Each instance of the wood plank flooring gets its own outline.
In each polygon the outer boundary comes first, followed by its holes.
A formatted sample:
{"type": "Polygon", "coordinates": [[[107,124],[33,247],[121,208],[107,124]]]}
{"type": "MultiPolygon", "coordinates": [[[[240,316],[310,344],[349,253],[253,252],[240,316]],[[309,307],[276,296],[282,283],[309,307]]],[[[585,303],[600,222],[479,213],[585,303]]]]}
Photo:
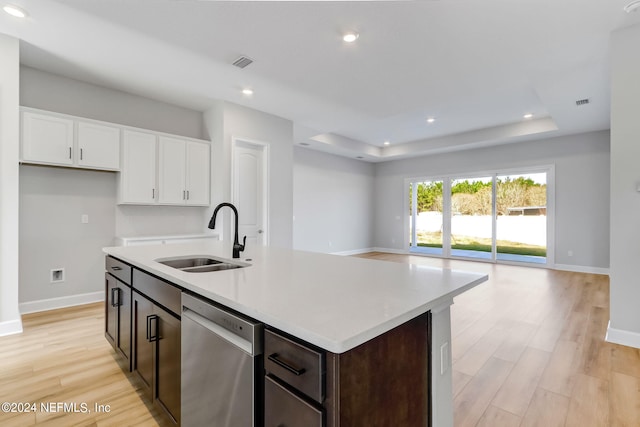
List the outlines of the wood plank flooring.
{"type": "Polygon", "coordinates": [[[0,403],[9,402],[18,405],[35,404],[35,409],[28,412],[21,407],[15,406],[21,412],[5,412],[0,410],[0,427],[45,426],[157,426],[163,423],[157,411],[142,397],[137,377],[123,372],[117,361],[118,357],[104,337],[104,303],[98,303],[32,314],[23,316],[23,334],[0,337],[0,403]],[[96,405],[103,405],[102,412],[96,411],[96,405]]]}
{"type": "Polygon", "coordinates": [[[452,308],[452,343],[455,426],[586,427],[615,426],[640,427],[640,350],[604,342],[609,315],[609,276],[513,266],[381,253],[358,255],[368,258],[489,273],[489,281],[455,298],[452,308]]]}
{"type": "MultiPolygon", "coordinates": [[[[452,343],[455,426],[577,426],[640,426],[640,350],[603,342],[609,315],[608,276],[390,254],[373,253],[360,256],[369,258],[489,273],[489,281],[456,298],[452,310],[452,343]]],[[[24,334],[0,337],[0,402],[29,402],[38,404],[37,413],[0,413],[0,426],[120,426],[127,425],[160,426],[163,419],[141,395],[136,376],[122,372],[115,354],[103,336],[104,312],[102,303],[23,316],[24,334]],[[64,403],[87,404],[90,413],[41,412],[40,403],[64,403]],[[95,412],[95,404],[110,405],[110,413],[95,412]]]]}

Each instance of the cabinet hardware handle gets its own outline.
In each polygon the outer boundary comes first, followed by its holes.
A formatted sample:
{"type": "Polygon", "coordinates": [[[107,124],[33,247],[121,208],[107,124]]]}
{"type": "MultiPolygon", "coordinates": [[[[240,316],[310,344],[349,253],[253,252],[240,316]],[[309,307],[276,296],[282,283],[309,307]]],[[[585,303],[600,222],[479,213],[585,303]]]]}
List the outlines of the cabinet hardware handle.
{"type": "Polygon", "coordinates": [[[83,150],[81,147],[80,152],[80,160],[83,160],[83,150]]]}
{"type": "Polygon", "coordinates": [[[158,341],[159,337],[158,336],[158,315],[153,314],[147,316],[147,329],[146,333],[147,337],[146,337],[149,342],[153,342],[158,341]],[[153,328],[153,333],[152,331],[153,328]]]}
{"type": "Polygon", "coordinates": [[[69,159],[72,159],[72,147],[69,147],[69,159]]]}
{"type": "Polygon", "coordinates": [[[155,199],[155,188],[153,188],[152,191],[152,199],[155,199]]]}
{"type": "Polygon", "coordinates": [[[183,190],[183,200],[186,200],[186,192],[187,191],[183,190]]]}
{"type": "Polygon", "coordinates": [[[271,361],[297,376],[304,374],[306,372],[306,368],[297,368],[293,366],[287,361],[280,359],[278,353],[274,353],[269,355],[267,359],[271,361]]]}
{"type": "Polygon", "coordinates": [[[122,268],[118,266],[112,266],[112,268],[111,266],[112,270],[118,271],[122,270],[122,268]]]}
{"type": "Polygon", "coordinates": [[[189,190],[187,190],[186,193],[186,199],[189,200],[189,190]]]}
{"type": "Polygon", "coordinates": [[[116,307],[119,305],[116,301],[116,299],[115,294],[118,289],[119,288],[112,288],[111,291],[111,305],[112,307],[116,307]]]}

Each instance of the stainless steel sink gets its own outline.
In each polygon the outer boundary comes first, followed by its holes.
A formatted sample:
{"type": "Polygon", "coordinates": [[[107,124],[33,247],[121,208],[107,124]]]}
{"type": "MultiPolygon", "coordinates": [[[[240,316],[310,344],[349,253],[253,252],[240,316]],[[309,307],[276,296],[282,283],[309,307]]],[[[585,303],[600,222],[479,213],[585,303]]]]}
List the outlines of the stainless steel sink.
{"type": "Polygon", "coordinates": [[[241,268],[251,265],[246,263],[237,261],[232,261],[225,259],[206,256],[183,256],[179,257],[155,259],[156,261],[164,265],[186,272],[197,273],[210,272],[233,269],[241,268]]]}

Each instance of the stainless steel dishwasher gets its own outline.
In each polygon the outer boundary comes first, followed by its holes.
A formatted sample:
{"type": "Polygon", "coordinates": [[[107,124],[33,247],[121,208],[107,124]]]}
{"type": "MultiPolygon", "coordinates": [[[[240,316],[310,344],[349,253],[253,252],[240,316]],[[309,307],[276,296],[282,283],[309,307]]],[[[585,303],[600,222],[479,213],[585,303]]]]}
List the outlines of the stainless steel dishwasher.
{"type": "Polygon", "coordinates": [[[182,293],[181,356],[181,426],[186,427],[200,427],[204,426],[227,427],[261,426],[263,422],[263,324],[235,314],[202,300],[182,293]]]}

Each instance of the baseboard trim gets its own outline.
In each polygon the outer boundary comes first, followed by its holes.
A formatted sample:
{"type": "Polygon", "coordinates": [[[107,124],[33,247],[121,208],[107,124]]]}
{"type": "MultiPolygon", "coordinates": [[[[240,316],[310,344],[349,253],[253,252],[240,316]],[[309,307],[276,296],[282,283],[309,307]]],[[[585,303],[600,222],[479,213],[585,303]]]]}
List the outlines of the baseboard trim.
{"type": "Polygon", "coordinates": [[[103,291],[67,296],[20,303],[19,305],[20,313],[24,314],[50,310],[97,302],[104,301],[104,291],[103,291]]]}
{"type": "Polygon", "coordinates": [[[405,255],[409,253],[406,250],[390,248],[376,247],[375,246],[372,250],[376,252],[381,252],[385,253],[398,254],[405,255]]]}
{"type": "Polygon", "coordinates": [[[345,251],[333,252],[330,254],[334,255],[337,255],[346,256],[362,254],[371,252],[375,249],[371,248],[362,248],[364,249],[360,249],[345,251]]]}
{"type": "Polygon", "coordinates": [[[0,322],[0,337],[10,335],[22,333],[23,331],[21,319],[17,319],[9,321],[0,322]]]}
{"type": "Polygon", "coordinates": [[[559,264],[555,264],[554,269],[559,270],[575,272],[596,274],[609,275],[609,268],[604,268],[585,266],[573,265],[559,264]]]}
{"type": "Polygon", "coordinates": [[[640,333],[634,332],[618,329],[612,328],[609,321],[605,338],[605,341],[616,344],[624,345],[630,347],[636,348],[640,348],[640,333]]]}

